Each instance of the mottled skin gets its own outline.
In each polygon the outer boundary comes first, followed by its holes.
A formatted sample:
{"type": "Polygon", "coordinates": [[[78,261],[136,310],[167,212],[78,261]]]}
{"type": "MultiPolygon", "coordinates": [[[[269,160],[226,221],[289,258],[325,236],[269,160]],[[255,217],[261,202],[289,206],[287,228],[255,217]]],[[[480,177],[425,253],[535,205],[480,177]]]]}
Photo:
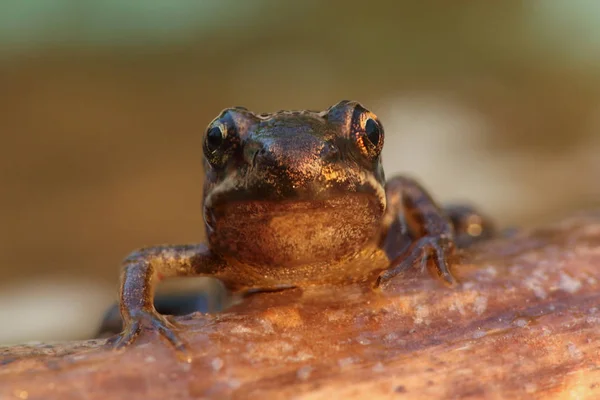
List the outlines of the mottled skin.
{"type": "Polygon", "coordinates": [[[288,111],[258,115],[239,107],[224,110],[207,128],[204,141],[205,169],[206,174],[203,206],[208,244],[168,245],[142,249],[133,253],[124,260],[120,298],[120,308],[124,330],[110,342],[117,348],[132,342],[143,328],[157,331],[181,352],[186,347],[175,332],[175,326],[154,309],[154,288],[160,280],[177,276],[209,276],[218,278],[233,292],[256,292],[324,284],[337,285],[355,282],[371,282],[372,287],[377,287],[416,263],[431,264],[437,276],[449,286],[456,282],[449,268],[449,258],[453,256],[458,238],[466,244],[486,234],[483,218],[471,208],[458,206],[443,210],[416,181],[402,176],[394,177],[386,182],[381,162],[381,152],[384,140],[383,127],[375,115],[356,102],[343,101],[322,112],[288,111]],[[385,269],[368,261],[384,251],[390,264],[385,269]],[[398,245],[407,234],[411,239],[406,247],[398,245]]]}

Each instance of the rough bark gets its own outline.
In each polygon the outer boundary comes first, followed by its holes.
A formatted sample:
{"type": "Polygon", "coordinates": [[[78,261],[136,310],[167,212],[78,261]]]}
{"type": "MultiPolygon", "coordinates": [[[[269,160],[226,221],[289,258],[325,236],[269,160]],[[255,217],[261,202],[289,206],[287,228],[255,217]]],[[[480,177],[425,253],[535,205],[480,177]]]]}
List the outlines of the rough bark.
{"type": "Polygon", "coordinates": [[[359,287],[327,288],[256,295],[221,314],[208,316],[196,314],[178,319],[184,339],[190,343],[195,358],[190,365],[177,361],[167,344],[151,335],[144,335],[137,345],[119,353],[105,349],[101,340],[45,345],[12,346],[0,349],[0,399],[139,399],[254,398],[286,399],[467,398],[600,398],[600,212],[577,215],[546,227],[483,243],[465,253],[455,271],[462,283],[456,290],[444,287],[419,270],[399,276],[380,293],[371,293],[359,287]]]}

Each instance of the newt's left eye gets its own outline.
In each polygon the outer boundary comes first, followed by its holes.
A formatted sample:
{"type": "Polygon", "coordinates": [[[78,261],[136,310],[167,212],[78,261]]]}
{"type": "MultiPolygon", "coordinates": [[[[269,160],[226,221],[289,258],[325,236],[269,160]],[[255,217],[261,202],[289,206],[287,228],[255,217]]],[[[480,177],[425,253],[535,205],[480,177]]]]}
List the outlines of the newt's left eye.
{"type": "Polygon", "coordinates": [[[384,138],[384,131],[382,126],[375,114],[367,110],[360,105],[356,105],[352,117],[351,130],[356,142],[356,144],[362,154],[369,159],[374,160],[380,155],[383,146],[384,138]]]}
{"type": "Polygon", "coordinates": [[[380,141],[381,133],[381,129],[379,123],[370,117],[366,122],[365,126],[365,130],[366,136],[370,142],[374,146],[378,146],[380,141]]]}

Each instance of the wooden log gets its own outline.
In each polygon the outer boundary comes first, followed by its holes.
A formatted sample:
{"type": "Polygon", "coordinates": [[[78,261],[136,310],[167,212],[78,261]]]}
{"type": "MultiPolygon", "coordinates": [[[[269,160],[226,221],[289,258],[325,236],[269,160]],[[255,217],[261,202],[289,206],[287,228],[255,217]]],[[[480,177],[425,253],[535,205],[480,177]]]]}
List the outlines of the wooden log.
{"type": "Polygon", "coordinates": [[[462,282],[456,289],[447,289],[418,269],[399,276],[378,294],[354,285],[342,288],[317,288],[303,292],[296,290],[257,295],[219,315],[194,314],[176,319],[182,326],[182,337],[190,344],[194,358],[191,364],[180,362],[165,342],[148,333],[133,347],[117,352],[103,348],[104,340],[5,347],[0,350],[0,399],[195,399],[200,398],[269,399],[506,398],[600,398],[600,212],[576,215],[545,227],[482,243],[463,255],[461,263],[453,269],[462,282]]]}

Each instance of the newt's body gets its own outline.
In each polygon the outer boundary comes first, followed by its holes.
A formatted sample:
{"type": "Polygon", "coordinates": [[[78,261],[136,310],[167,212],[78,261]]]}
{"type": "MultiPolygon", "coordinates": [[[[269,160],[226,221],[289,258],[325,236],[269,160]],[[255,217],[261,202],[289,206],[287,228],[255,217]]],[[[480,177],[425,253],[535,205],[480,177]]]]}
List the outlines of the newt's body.
{"type": "Polygon", "coordinates": [[[345,284],[349,282],[371,282],[375,287],[415,264],[431,262],[438,276],[449,285],[456,283],[447,263],[457,244],[457,227],[462,241],[474,239],[486,233],[484,222],[472,209],[463,207],[441,209],[421,186],[409,178],[398,176],[386,181],[381,162],[381,152],[384,141],[383,127],[376,116],[356,102],[343,101],[323,112],[289,111],[257,115],[243,108],[225,109],[207,128],[204,143],[205,167],[204,212],[208,244],[158,246],[135,251],[124,262],[120,300],[120,309],[125,329],[113,342],[118,347],[131,343],[143,328],[157,330],[179,350],[184,347],[170,322],[156,311],[154,305],[154,287],[160,280],[177,276],[209,276],[218,278],[233,292],[258,291],[326,284],[345,284]],[[367,261],[384,251],[391,262],[383,269],[367,261]],[[398,236],[408,234],[412,239],[408,247],[397,248],[398,236]]]}

